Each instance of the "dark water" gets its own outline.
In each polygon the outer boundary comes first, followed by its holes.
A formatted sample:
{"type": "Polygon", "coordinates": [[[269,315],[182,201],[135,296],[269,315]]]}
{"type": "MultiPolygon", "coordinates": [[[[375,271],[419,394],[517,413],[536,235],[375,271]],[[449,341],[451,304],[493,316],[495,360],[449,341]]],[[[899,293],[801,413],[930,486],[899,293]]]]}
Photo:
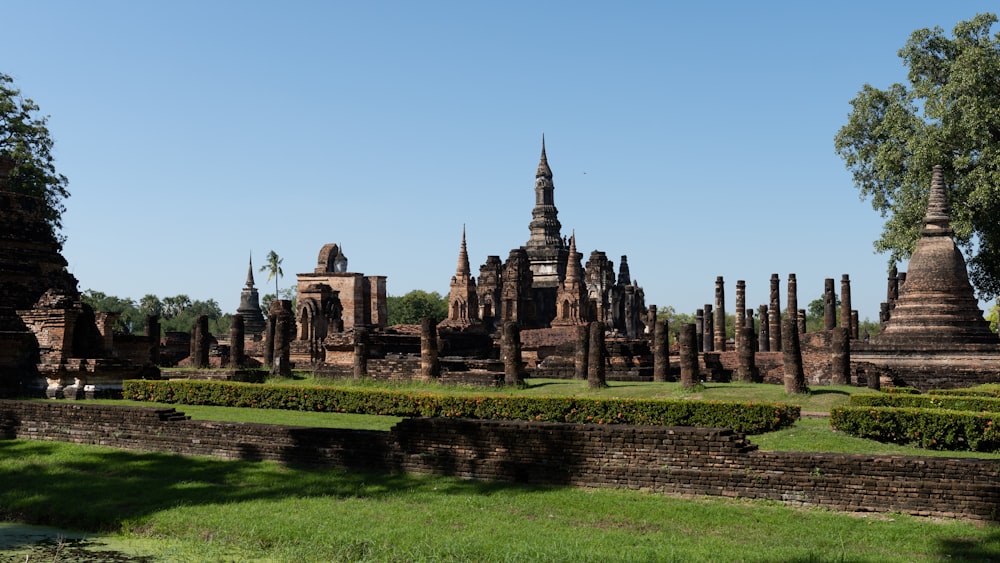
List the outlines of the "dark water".
{"type": "Polygon", "coordinates": [[[0,523],[0,562],[48,562],[57,561],[63,563],[147,563],[156,562],[154,558],[109,548],[107,542],[99,536],[92,535],[45,527],[31,526],[13,523],[0,523]]]}

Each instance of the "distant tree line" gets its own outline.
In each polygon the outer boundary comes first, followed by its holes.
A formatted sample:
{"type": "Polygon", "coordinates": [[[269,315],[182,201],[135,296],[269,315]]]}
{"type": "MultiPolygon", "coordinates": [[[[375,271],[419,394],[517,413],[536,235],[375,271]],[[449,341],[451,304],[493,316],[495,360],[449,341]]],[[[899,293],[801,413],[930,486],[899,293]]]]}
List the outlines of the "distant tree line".
{"type": "Polygon", "coordinates": [[[119,317],[114,328],[115,332],[122,334],[140,335],[145,333],[145,320],[148,315],[155,314],[160,316],[161,332],[189,332],[198,316],[204,314],[209,317],[209,331],[214,334],[228,334],[232,320],[232,314],[223,314],[217,302],[213,298],[205,301],[193,300],[188,296],[183,294],[161,299],[152,294],[147,294],[137,302],[130,298],[111,296],[99,291],[88,289],[82,294],[82,300],[98,312],[118,313],[119,317]]]}
{"type": "Polygon", "coordinates": [[[428,292],[421,290],[413,290],[402,296],[387,296],[387,305],[388,325],[405,324],[421,324],[423,317],[431,317],[438,323],[448,317],[448,306],[447,299],[437,292],[428,292]]]}

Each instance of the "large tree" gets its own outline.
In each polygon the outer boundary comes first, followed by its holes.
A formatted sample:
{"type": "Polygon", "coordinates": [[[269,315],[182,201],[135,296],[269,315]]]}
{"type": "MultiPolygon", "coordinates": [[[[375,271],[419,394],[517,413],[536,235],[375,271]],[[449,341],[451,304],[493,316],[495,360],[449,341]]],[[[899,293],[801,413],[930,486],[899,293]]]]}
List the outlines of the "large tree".
{"type": "Polygon", "coordinates": [[[940,28],[916,30],[898,54],[908,68],[908,85],[894,84],[884,90],[865,84],[851,103],[853,108],[844,127],[836,135],[835,146],[851,174],[862,199],[870,199],[872,205],[886,220],[881,237],[873,244],[878,252],[889,252],[890,263],[909,258],[918,239],[927,202],[933,165],[943,166],[951,204],[955,238],[969,260],[971,280],[982,298],[990,299],[1000,294],[1000,183],[1000,34],[990,35],[997,18],[994,14],[981,14],[956,25],[949,39],[940,28]]]}
{"type": "Polygon", "coordinates": [[[39,108],[31,99],[23,97],[10,76],[0,73],[0,173],[7,172],[8,178],[6,190],[36,196],[45,202],[44,215],[54,234],[62,226],[61,217],[65,209],[63,202],[69,195],[66,177],[56,172],[51,152],[53,143],[46,125],[48,117],[38,115],[39,108]]]}

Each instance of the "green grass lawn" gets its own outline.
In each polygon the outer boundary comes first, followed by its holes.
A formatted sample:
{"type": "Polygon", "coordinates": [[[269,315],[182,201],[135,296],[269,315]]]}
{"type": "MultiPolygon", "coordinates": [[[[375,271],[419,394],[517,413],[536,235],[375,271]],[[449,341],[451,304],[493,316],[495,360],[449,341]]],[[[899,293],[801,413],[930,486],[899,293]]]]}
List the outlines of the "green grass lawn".
{"type": "Polygon", "coordinates": [[[823,510],[796,509],[766,502],[698,498],[676,499],[633,491],[524,486],[427,476],[358,473],[129,451],[51,442],[0,440],[0,481],[15,485],[0,488],[3,518],[109,534],[115,543],[163,561],[901,561],[984,561],[1000,559],[1000,531],[997,527],[892,515],[849,515],[823,510]]]}

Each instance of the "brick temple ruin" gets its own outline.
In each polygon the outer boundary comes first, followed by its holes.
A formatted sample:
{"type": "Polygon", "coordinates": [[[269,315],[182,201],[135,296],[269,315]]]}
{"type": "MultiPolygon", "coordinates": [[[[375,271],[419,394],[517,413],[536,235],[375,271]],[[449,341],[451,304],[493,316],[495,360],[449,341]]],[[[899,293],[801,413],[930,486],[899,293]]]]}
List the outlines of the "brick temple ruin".
{"type": "Polygon", "coordinates": [[[603,251],[593,250],[585,267],[577,250],[577,235],[563,236],[554,199],[554,186],[543,140],[535,184],[535,200],[527,243],[510,251],[506,260],[491,254],[480,267],[478,279],[473,276],[463,227],[457,267],[450,284],[447,318],[436,327],[387,327],[385,276],[371,276],[347,271],[347,259],[338,243],[324,245],[314,272],[297,274],[298,301],[294,315],[295,328],[287,346],[265,338],[258,354],[264,363],[285,353],[289,362],[331,376],[357,376],[361,372],[377,377],[408,378],[429,374],[447,381],[493,384],[502,376],[500,329],[504,323],[517,322],[526,375],[573,377],[577,328],[599,321],[609,329],[608,362],[614,378],[651,378],[652,362],[648,334],[656,310],[645,306],[643,289],[632,280],[626,256],[622,256],[617,276],[612,262],[603,251]],[[429,339],[433,339],[434,359],[430,367],[421,352],[427,350],[429,339]],[[364,350],[363,367],[358,367],[358,350],[364,350]]]}
{"type": "MultiPolygon", "coordinates": [[[[122,378],[157,374],[158,340],[140,337],[116,338],[113,329],[117,316],[111,313],[97,312],[81,301],[77,279],[67,271],[67,263],[61,254],[61,245],[44,217],[45,202],[35,197],[8,191],[7,184],[12,162],[0,159],[0,207],[3,219],[0,223],[0,396],[43,395],[56,398],[74,398],[120,392],[122,378]]],[[[147,320],[159,332],[157,318],[147,320]]]]}
{"type": "MultiPolygon", "coordinates": [[[[886,302],[881,307],[879,334],[871,338],[858,334],[858,313],[851,308],[849,275],[842,275],[839,310],[836,306],[835,279],[827,278],[824,289],[824,329],[806,334],[805,312],[797,306],[797,282],[795,274],[788,274],[787,303],[784,314],[799,337],[798,351],[805,376],[811,384],[846,383],[916,387],[922,390],[959,387],[1000,381],[1000,337],[991,331],[969,280],[966,261],[954,241],[948,199],[940,165],[934,171],[920,238],[909,261],[909,272],[898,274],[895,268],[889,274],[886,302]]],[[[745,309],[745,281],[738,281],[735,314],[736,336],[732,347],[726,347],[723,324],[725,320],[723,278],[717,278],[715,302],[696,312],[699,355],[699,376],[707,380],[729,380],[744,369],[751,369],[758,380],[781,384],[786,372],[781,303],[779,274],[773,274],[770,281],[770,303],[759,307],[755,328],[754,309],[745,309]],[[753,348],[751,363],[740,357],[740,348],[753,348]]]]}

